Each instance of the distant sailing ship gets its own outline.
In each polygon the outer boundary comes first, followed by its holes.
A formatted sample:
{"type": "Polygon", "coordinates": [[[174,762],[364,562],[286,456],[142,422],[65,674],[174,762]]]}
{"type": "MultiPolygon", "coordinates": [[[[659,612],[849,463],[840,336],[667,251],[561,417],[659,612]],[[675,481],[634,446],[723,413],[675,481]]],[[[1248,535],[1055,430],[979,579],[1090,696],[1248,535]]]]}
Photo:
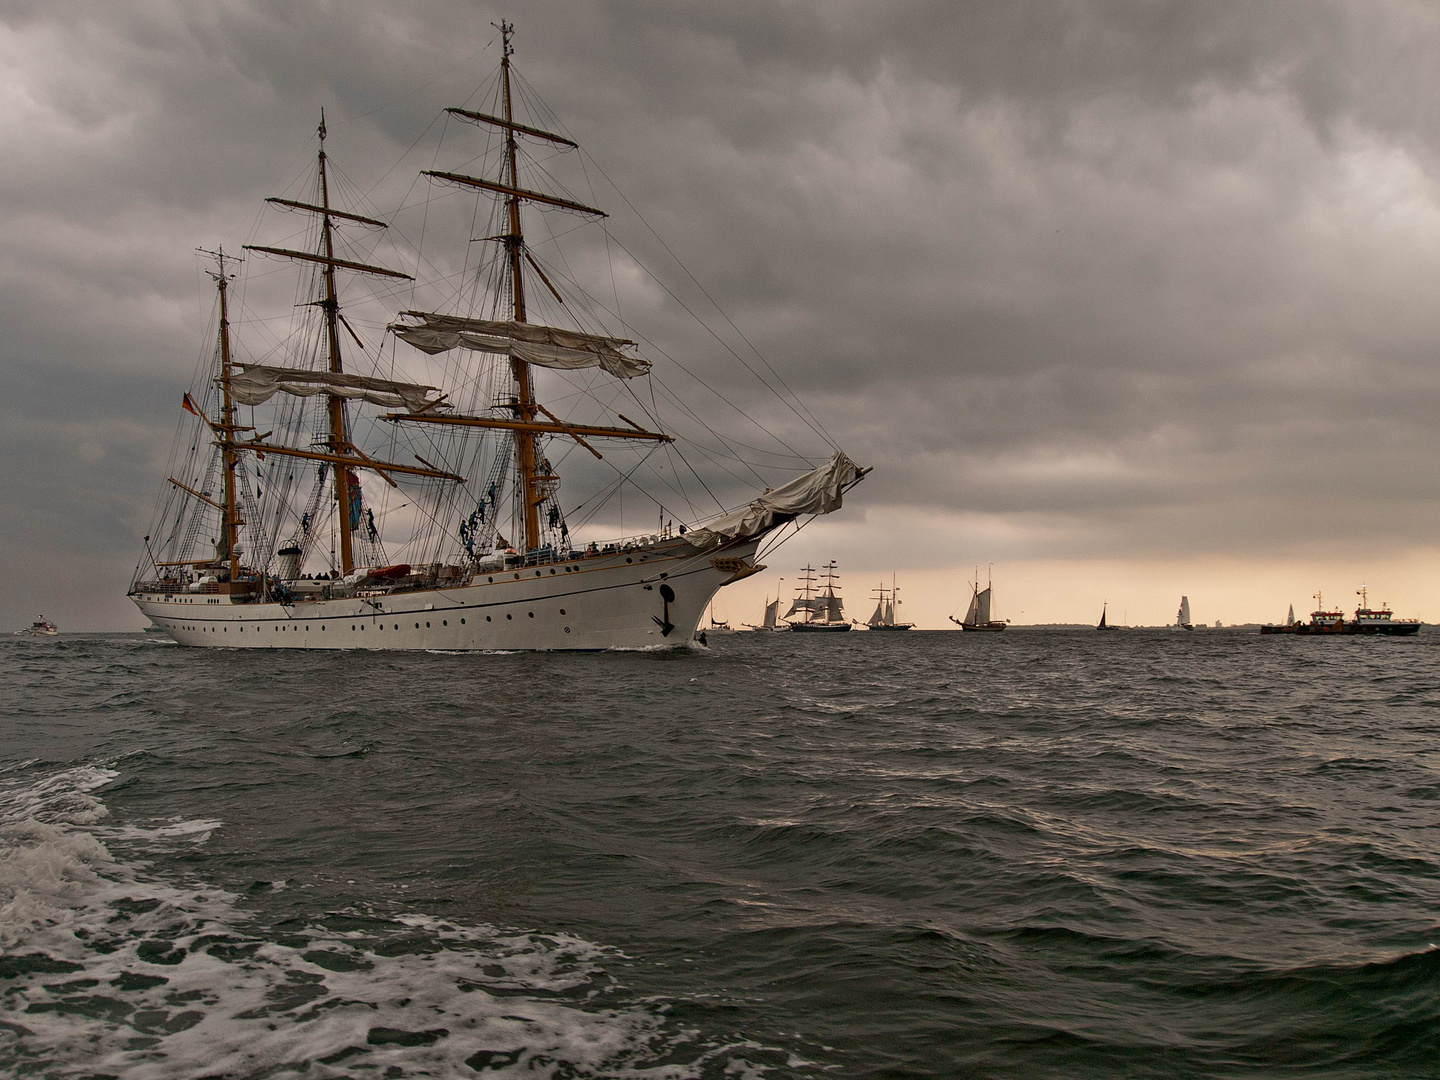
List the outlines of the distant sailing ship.
{"type": "Polygon", "coordinates": [[[1195,628],[1191,618],[1190,608],[1187,596],[1182,595],[1176,619],[1175,628],[1191,631],[1195,628]]]}
{"type": "Polygon", "coordinates": [[[58,628],[54,623],[47,620],[44,616],[40,614],[32,623],[30,627],[15,632],[15,636],[48,637],[57,637],[59,633],[58,628]]]}
{"type": "Polygon", "coordinates": [[[892,586],[887,590],[882,583],[876,590],[877,605],[866,625],[872,630],[887,631],[907,631],[914,628],[914,623],[896,621],[896,608],[901,602],[898,597],[898,588],[892,575],[892,586]]]}
{"type": "Polygon", "coordinates": [[[807,565],[802,570],[800,591],[785,617],[791,630],[798,632],[842,632],[851,630],[851,625],[845,618],[839,593],[837,563],[833,560],[821,567],[823,573],[820,579],[824,584],[817,587],[813,567],[807,565]],[[792,615],[802,615],[802,618],[791,620],[792,615]]]}
{"type": "Polygon", "coordinates": [[[1008,621],[992,619],[992,607],[993,585],[987,576],[987,587],[983,590],[978,589],[978,567],[976,577],[972,585],[972,597],[964,619],[959,621],[950,615],[950,620],[960,626],[963,631],[996,632],[1005,630],[1008,621]]]}
{"type": "Polygon", "coordinates": [[[752,624],[745,624],[752,630],[766,632],[781,632],[788,631],[791,627],[778,619],[779,598],[778,593],[775,599],[770,599],[767,594],[762,623],[758,625],[752,624]]]}
{"type": "Polygon", "coordinates": [[[1115,629],[1115,627],[1107,623],[1108,602],[1102,604],[1102,614],[1096,629],[1099,630],[1108,630],[1115,629]]]}
{"type": "MultiPolygon", "coordinates": [[[[596,221],[603,211],[522,185],[521,165],[546,175],[519,147],[536,144],[561,155],[577,143],[514,119],[511,86],[512,26],[502,22],[502,56],[495,94],[501,116],[452,107],[447,116],[495,133],[486,177],[426,170],[425,177],[489,203],[476,211],[484,257],[470,260],[464,283],[440,274],[451,304],[474,304],[449,313],[403,309],[386,330],[424,355],[439,387],[395,377],[397,361],[367,346],[340,306],[342,274],[393,283],[413,280],[342,246],[341,228],[385,229],[387,222],[334,206],[323,116],[313,197],[267,201],[313,220],[308,250],[246,244],[246,249],[304,267],[298,332],[281,349],[277,365],[238,359],[228,309],[234,257],[214,251],[219,320],[213,367],[182,401],[192,430],[182,431],[175,471],[128,593],[144,615],[181,644],[212,647],[332,649],[590,650],[687,646],[716,590],[758,572],[757,548],[767,536],[803,517],[833,512],[865,472],[837,449],[821,466],[713,518],[643,536],[583,544],[571,539],[554,444],[603,457],[596,440],[651,448],[676,441],[653,415],[647,427],[615,412],[619,423],[570,420],[541,403],[541,368],[567,373],[571,400],[603,412],[615,386],[649,375],[651,363],[634,352],[635,342],[595,331],[608,316],[575,288],[568,304],[559,291],[564,260],[544,266],[523,233],[522,206],[565,211],[596,221]],[[409,561],[388,556],[384,484],[411,510],[394,520],[409,561]],[[553,319],[575,320],[574,329],[530,321],[531,312],[554,296],[553,319]],[[357,374],[348,335],[374,374],[357,374]],[[363,422],[353,413],[363,404],[384,410],[363,422]]],[[[615,489],[601,489],[584,501],[591,513],[615,489]]]]}

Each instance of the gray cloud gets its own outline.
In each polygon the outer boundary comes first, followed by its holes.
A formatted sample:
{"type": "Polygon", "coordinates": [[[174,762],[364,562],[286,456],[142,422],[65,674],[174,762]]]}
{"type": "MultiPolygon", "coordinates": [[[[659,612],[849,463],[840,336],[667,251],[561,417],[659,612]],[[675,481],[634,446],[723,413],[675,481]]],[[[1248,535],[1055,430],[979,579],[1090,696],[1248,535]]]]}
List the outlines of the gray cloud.
{"type": "MultiPolygon", "coordinates": [[[[920,560],[926,537],[887,535],[886,514],[968,515],[1005,524],[1008,557],[1271,556],[1278,550],[1428,544],[1440,517],[1425,463],[1436,451],[1440,382],[1434,361],[1440,103],[1433,63],[1440,18],[1429,3],[1385,2],[703,3],[531,3],[518,15],[518,72],[594,157],[545,160],[552,178],[612,211],[611,235],[577,235],[558,270],[621,309],[635,330],[787,441],[816,452],[817,442],[674,298],[697,310],[731,349],[757,362],[624,201],[628,199],[844,446],[878,470],[861,490],[845,550],[920,560]],[[662,277],[675,298],[632,268],[627,249],[662,277]]],[[[437,159],[438,110],[472,96],[496,64],[491,6],[451,0],[407,4],[46,0],[0,11],[0,323],[0,414],[7,467],[0,479],[0,549],[17,587],[0,608],[12,621],[36,608],[67,565],[96,576],[69,601],[68,621],[122,622],[124,579],[147,523],[182,387],[208,351],[210,296],[193,248],[280,240],[304,223],[261,212],[262,198],[303,184],[322,105],[336,163],[377,212],[396,215],[397,240],[358,236],[356,253],[412,267],[416,242],[440,269],[458,269],[466,220],[459,201],[415,182],[420,168],[460,166],[483,138],[450,125],[437,159]]],[[[294,277],[253,259],[243,294],[249,319],[288,317],[294,277]]],[[[761,446],[765,433],[663,362],[665,385],[707,407],[724,433],[761,446]]],[[[353,296],[356,325],[378,332],[400,293],[366,304],[363,286],[353,296]]],[[[248,324],[245,347],[264,355],[286,322],[248,324]]],[[[742,486],[710,467],[705,477],[731,495],[742,486]]]]}

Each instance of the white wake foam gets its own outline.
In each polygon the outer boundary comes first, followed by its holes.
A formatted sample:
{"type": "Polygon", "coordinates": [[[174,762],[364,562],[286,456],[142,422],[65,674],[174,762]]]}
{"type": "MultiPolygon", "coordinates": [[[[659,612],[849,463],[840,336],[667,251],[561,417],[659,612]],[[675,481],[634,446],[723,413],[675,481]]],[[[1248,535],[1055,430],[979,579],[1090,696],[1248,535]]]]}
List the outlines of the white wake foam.
{"type": "Polygon", "coordinates": [[[311,926],[269,934],[242,911],[230,892],[148,879],[140,866],[116,859],[102,839],[151,849],[203,842],[219,822],[167,822],[150,828],[101,826],[107,811],[96,791],[118,776],[112,769],[85,767],[42,776],[0,774],[0,1075],[113,1076],[129,1080],[166,1080],[183,1077],[503,1076],[676,1078],[758,1076],[774,1065],[805,1066],[787,1054],[735,1039],[707,1039],[667,1021],[662,1005],[633,999],[605,975],[601,963],[612,953],[578,938],[464,926],[419,914],[382,918],[358,911],[318,915],[311,926]]]}

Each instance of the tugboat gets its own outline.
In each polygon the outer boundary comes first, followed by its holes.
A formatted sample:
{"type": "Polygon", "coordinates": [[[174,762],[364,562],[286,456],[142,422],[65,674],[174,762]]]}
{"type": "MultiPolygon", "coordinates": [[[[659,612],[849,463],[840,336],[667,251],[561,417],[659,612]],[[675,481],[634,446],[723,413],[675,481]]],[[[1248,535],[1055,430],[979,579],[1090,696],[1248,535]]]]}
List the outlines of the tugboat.
{"type": "Polygon", "coordinates": [[[1368,605],[1367,588],[1363,584],[1356,594],[1361,598],[1360,605],[1356,610],[1354,622],[1345,624],[1344,633],[1395,636],[1407,636],[1417,634],[1420,627],[1420,621],[1416,619],[1395,620],[1391,611],[1384,602],[1379,609],[1371,609],[1368,605]]]}
{"type": "Polygon", "coordinates": [[[1366,586],[1356,592],[1361,598],[1360,606],[1356,609],[1354,621],[1346,621],[1342,611],[1325,609],[1321,592],[1314,594],[1318,609],[1312,612],[1308,624],[1293,620],[1293,606],[1289,622],[1284,625],[1266,624],[1259,629],[1262,635],[1284,634],[1301,635],[1317,635],[1321,634],[1407,636],[1417,634],[1421,625],[1418,619],[1395,620],[1390,609],[1383,602],[1379,609],[1369,608],[1366,586]]]}
{"type": "Polygon", "coordinates": [[[43,615],[37,617],[30,627],[15,632],[15,636],[50,637],[57,637],[59,633],[58,628],[55,624],[47,620],[43,615]]]}

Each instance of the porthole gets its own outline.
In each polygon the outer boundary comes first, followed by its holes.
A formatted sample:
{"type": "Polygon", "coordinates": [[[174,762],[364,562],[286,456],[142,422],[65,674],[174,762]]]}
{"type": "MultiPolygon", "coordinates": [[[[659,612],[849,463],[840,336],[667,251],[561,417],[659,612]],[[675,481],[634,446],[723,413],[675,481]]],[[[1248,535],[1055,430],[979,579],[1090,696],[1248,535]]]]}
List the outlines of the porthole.
{"type": "Polygon", "coordinates": [[[466,619],[461,617],[460,622],[461,626],[466,624],[466,619]]]}
{"type": "Polygon", "coordinates": [[[564,615],[566,614],[566,610],[564,609],[560,609],[559,613],[563,616],[564,615]]]}
{"type": "Polygon", "coordinates": [[[488,583],[493,583],[494,581],[494,577],[490,575],[487,579],[488,583]]]}
{"type": "Polygon", "coordinates": [[[520,575],[517,571],[514,575],[514,577],[517,581],[520,577],[520,575]]]}
{"type": "Polygon", "coordinates": [[[428,620],[425,624],[426,629],[427,628],[431,628],[431,624],[428,620]]]}
{"type": "Polygon", "coordinates": [[[486,617],[486,621],[487,623],[492,621],[492,617],[487,615],[486,617]]]}
{"type": "Polygon", "coordinates": [[[535,572],[535,576],[542,576],[541,571],[537,569],[535,572]]]}
{"type": "Polygon", "coordinates": [[[569,627],[565,627],[563,631],[567,634],[571,633],[571,629],[569,627]]]}
{"type": "Polygon", "coordinates": [[[507,620],[511,620],[513,619],[513,615],[507,613],[506,618],[507,620]]]}
{"type": "Polygon", "coordinates": [[[448,626],[448,620],[442,620],[442,626],[448,626]]]}
{"type": "Polygon", "coordinates": [[[626,558],[626,563],[629,564],[633,563],[633,559],[629,557],[626,558]]]}
{"type": "Polygon", "coordinates": [[[534,618],[534,612],[532,611],[528,613],[528,617],[532,619],[534,618]]]}
{"type": "Polygon", "coordinates": [[[555,568],[551,568],[549,572],[552,575],[556,574],[557,572],[555,568]]]}
{"type": "Polygon", "coordinates": [[[420,624],[421,623],[417,622],[414,624],[416,629],[420,629],[420,624]]]}

